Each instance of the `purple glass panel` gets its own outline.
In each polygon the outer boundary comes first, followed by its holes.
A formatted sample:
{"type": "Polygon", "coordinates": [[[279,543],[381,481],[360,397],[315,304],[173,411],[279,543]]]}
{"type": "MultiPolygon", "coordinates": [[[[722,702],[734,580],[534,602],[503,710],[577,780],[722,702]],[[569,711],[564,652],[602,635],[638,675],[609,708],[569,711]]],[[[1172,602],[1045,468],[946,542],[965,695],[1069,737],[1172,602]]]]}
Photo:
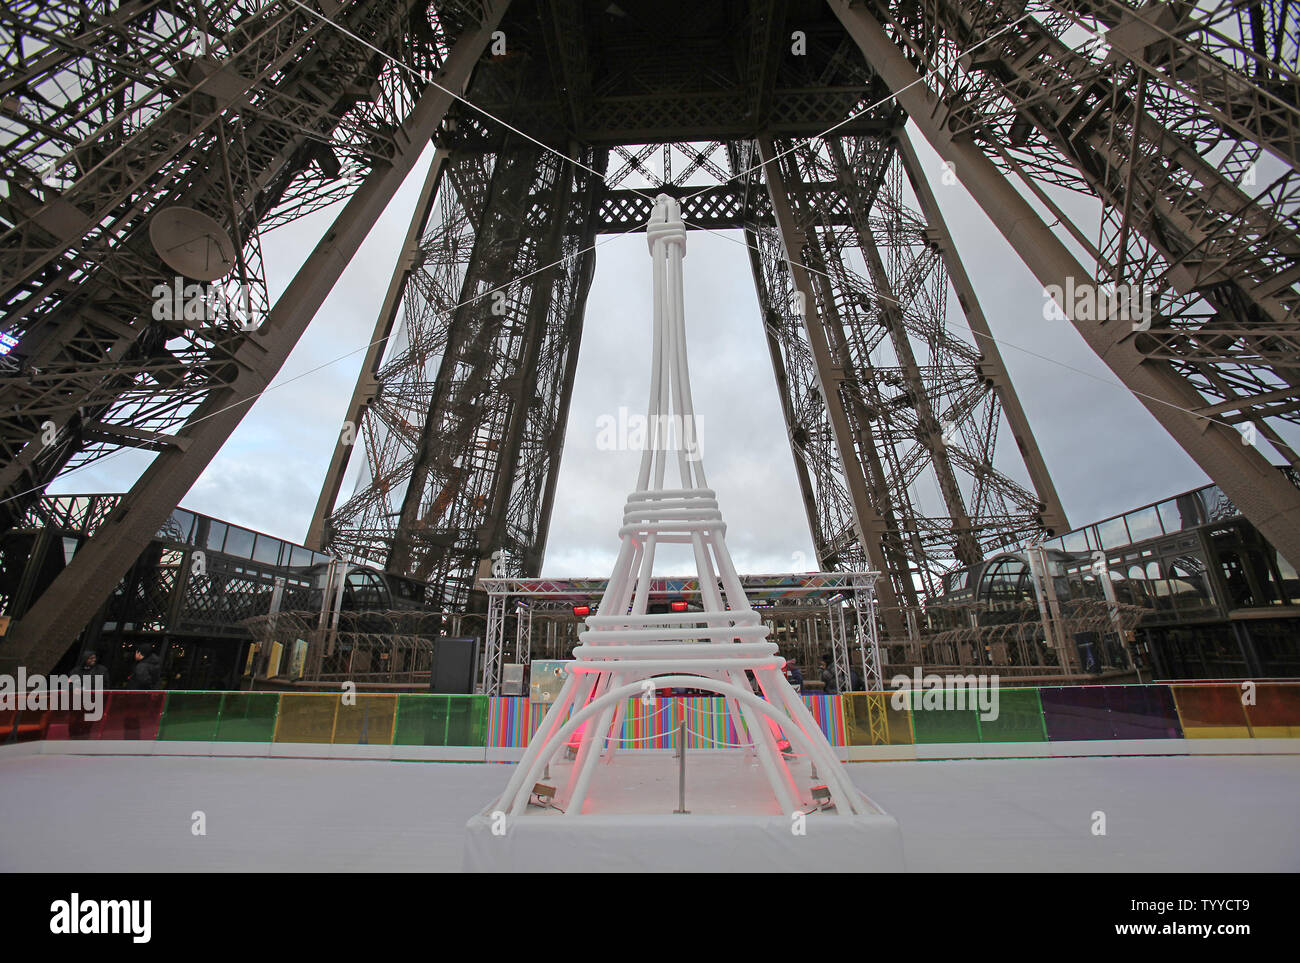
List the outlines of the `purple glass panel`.
{"type": "Polygon", "coordinates": [[[1040,690],[1042,706],[1049,741],[1103,740],[1113,738],[1113,730],[1104,687],[1094,686],[1044,688],[1040,690]]]}
{"type": "Polygon", "coordinates": [[[1181,738],[1182,732],[1172,694],[1168,686],[1158,685],[1104,686],[1111,711],[1110,716],[1115,739],[1150,739],[1181,738]]]}

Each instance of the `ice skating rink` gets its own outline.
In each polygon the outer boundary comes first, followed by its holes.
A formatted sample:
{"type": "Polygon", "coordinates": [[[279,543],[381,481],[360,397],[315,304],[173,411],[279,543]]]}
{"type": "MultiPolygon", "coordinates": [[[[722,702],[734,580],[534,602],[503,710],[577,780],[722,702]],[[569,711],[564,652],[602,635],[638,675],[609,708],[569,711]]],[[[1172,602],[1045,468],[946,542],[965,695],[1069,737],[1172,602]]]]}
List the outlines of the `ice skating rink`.
{"type": "MultiPolygon", "coordinates": [[[[0,871],[458,871],[465,821],[503,789],[511,770],[507,765],[267,758],[37,755],[0,758],[0,871]],[[204,813],[206,836],[192,833],[196,811],[204,813]]],[[[1248,756],[1118,757],[882,762],[851,764],[850,777],[901,824],[907,866],[912,871],[1300,871],[1300,755],[1248,756]],[[1095,813],[1105,813],[1105,835],[1094,835],[1095,813]]]]}

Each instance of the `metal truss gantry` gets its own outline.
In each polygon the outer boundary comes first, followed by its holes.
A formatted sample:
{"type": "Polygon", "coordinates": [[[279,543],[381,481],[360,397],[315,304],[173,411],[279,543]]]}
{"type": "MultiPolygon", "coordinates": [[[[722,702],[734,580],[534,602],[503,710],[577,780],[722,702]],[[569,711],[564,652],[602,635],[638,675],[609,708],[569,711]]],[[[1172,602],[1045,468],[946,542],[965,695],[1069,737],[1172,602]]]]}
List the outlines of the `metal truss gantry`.
{"type": "Polygon", "coordinates": [[[588,0],[79,2],[21,0],[0,9],[0,309],[14,349],[0,359],[0,509],[12,522],[59,475],[128,446],[157,454],[110,520],[10,631],[0,662],[50,663],[74,639],[267,384],[419,154],[432,139],[438,148],[349,410],[352,440],[334,453],[311,530],[312,544],[441,583],[449,606],[477,605],[475,579],[540,571],[596,235],[640,228],[658,191],[680,197],[689,227],[744,232],[801,489],[821,567],[881,570],[881,616],[892,637],[944,567],[1067,525],[1043,461],[904,123],[920,131],[1043,285],[1128,284],[1153,292],[1149,326],[1065,311],[1090,346],[1288,560],[1300,562],[1300,493],[1237,433],[1247,424],[1286,461],[1298,463],[1284,433],[1300,418],[1296,195],[1300,89],[1296,21],[1289,2],[1146,3],[1133,0],[588,0]],[[167,208],[187,208],[216,222],[230,243],[229,269],[214,283],[243,306],[243,319],[198,324],[154,319],[151,291],[175,273],[150,240],[150,223],[167,208]],[[340,216],[276,304],[267,307],[259,240],[268,228],[342,199],[340,216]],[[342,492],[351,458],[360,481],[342,492]]]}
{"type": "MultiPolygon", "coordinates": [[[[877,621],[872,614],[880,578],[876,572],[838,571],[773,575],[741,575],[740,580],[746,595],[760,613],[778,606],[787,617],[795,613],[828,619],[832,665],[840,693],[851,689],[851,661],[856,651],[868,692],[883,689],[877,621]]],[[[534,616],[571,614],[573,605],[595,606],[606,592],[608,578],[539,578],[491,577],[480,580],[488,599],[487,628],[481,672],[481,692],[499,695],[509,622],[513,620],[515,636],[514,656],[517,663],[529,664],[534,616]]],[[[649,583],[649,596],[656,601],[677,600],[698,604],[702,596],[699,578],[653,577],[649,583]]]]}

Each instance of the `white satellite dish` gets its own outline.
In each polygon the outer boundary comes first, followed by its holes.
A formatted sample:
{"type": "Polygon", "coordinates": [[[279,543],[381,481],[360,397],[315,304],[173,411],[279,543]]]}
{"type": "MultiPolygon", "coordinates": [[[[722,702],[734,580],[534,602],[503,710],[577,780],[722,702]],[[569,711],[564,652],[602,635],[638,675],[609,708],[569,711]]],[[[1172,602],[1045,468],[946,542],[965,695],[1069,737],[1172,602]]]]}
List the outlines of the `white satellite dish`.
{"type": "Polygon", "coordinates": [[[151,220],[149,229],[150,239],[160,258],[170,267],[184,277],[199,281],[210,282],[226,277],[236,266],[236,251],[230,236],[219,222],[205,214],[188,207],[174,206],[159,210],[151,220]]]}

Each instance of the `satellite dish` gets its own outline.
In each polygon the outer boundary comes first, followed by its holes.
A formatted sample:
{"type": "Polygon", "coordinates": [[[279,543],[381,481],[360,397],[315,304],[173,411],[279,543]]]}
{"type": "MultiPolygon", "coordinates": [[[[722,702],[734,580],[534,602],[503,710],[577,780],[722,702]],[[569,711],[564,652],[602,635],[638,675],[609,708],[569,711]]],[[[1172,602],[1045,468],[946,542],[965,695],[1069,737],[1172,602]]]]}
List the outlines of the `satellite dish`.
{"type": "Polygon", "coordinates": [[[191,208],[175,206],[159,210],[151,220],[149,229],[150,239],[159,257],[182,276],[199,281],[210,282],[226,277],[236,265],[235,248],[229,235],[221,224],[209,216],[191,208]]]}

